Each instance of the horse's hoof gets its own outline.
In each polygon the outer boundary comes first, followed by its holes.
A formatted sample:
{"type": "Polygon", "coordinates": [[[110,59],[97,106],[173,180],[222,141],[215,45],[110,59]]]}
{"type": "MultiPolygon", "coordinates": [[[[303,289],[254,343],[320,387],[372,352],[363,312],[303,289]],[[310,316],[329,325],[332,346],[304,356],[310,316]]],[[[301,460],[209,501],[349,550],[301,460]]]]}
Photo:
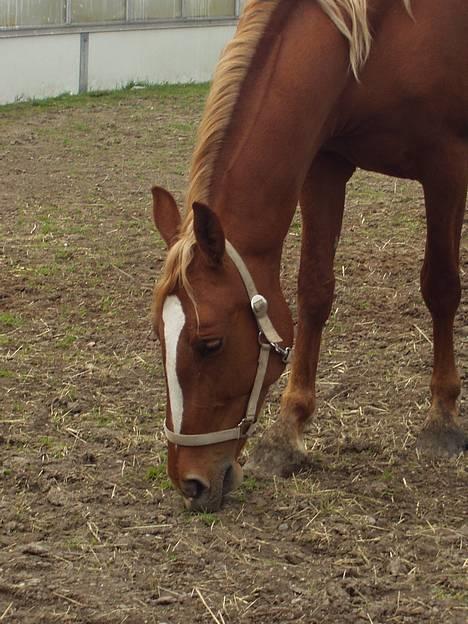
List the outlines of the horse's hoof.
{"type": "Polygon", "coordinates": [[[311,469],[313,464],[312,459],[301,449],[283,440],[280,445],[276,441],[268,440],[265,436],[257,444],[244,467],[244,473],[257,477],[264,478],[275,476],[286,478],[304,471],[311,469]]]}
{"type": "Polygon", "coordinates": [[[444,426],[436,425],[431,423],[425,426],[419,435],[417,442],[417,448],[423,453],[429,456],[436,457],[451,457],[456,456],[468,450],[468,438],[462,429],[456,426],[444,426]]]}

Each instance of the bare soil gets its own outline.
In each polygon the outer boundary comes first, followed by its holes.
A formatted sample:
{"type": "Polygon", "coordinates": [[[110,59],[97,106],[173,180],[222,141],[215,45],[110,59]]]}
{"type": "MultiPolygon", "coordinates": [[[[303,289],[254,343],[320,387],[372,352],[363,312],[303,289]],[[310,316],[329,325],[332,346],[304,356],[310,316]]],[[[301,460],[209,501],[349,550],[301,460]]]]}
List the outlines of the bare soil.
{"type": "MultiPolygon", "coordinates": [[[[430,320],[419,293],[418,276],[424,249],[424,214],[421,191],[417,184],[360,172],[350,181],[346,216],[336,264],[337,292],[332,315],[325,331],[318,384],[320,405],[307,442],[315,468],[290,480],[247,480],[218,514],[188,514],[167,481],[165,444],[161,431],[165,398],[160,355],[150,333],[149,312],[152,288],[165,252],[151,224],[149,188],[156,182],[172,190],[180,200],[185,189],[187,166],[207,88],[193,86],[128,91],[99,97],[65,98],[43,104],[0,108],[0,400],[0,621],[17,624],[50,623],[124,624],[167,623],[413,623],[463,624],[468,618],[468,562],[467,457],[435,462],[417,456],[414,439],[427,411],[432,356],[430,320]]],[[[293,222],[285,247],[283,274],[285,291],[293,309],[301,222],[293,222]]],[[[462,375],[468,370],[467,295],[456,319],[456,345],[462,375]]],[[[271,392],[262,421],[264,427],[275,418],[285,377],[271,392]]],[[[466,237],[462,280],[467,281],[466,237]]]]}

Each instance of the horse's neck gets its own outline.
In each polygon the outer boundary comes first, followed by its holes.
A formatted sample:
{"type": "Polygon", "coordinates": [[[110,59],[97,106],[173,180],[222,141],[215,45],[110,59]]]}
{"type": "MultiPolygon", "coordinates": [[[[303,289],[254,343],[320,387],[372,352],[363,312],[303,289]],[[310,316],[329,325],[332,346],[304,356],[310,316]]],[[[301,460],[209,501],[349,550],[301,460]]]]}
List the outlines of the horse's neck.
{"type": "Polygon", "coordinates": [[[227,235],[242,254],[280,259],[282,244],[295,210],[302,184],[313,159],[333,123],[333,109],[348,79],[349,49],[343,38],[314,2],[297,2],[297,8],[275,26],[280,32],[267,32],[259,46],[246,78],[213,173],[211,198],[213,209],[218,213],[227,235]]]}

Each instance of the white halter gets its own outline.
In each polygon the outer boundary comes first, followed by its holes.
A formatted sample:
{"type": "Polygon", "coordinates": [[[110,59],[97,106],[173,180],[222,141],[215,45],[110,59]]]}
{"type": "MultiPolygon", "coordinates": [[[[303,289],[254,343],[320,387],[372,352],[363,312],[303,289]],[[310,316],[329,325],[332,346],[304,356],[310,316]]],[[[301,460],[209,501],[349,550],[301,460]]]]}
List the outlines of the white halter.
{"type": "Polygon", "coordinates": [[[250,437],[255,431],[257,419],[257,407],[267,369],[270,352],[273,351],[281,356],[282,361],[286,364],[290,362],[292,355],[292,347],[282,347],[277,344],[283,340],[274,328],[268,314],[268,303],[265,297],[259,294],[249,271],[241,257],[230,242],[226,240],[226,251],[238,270],[243,281],[251,303],[251,307],[259,329],[258,339],[260,347],[256,374],[250,395],[245,416],[237,426],[233,428],[204,434],[183,434],[171,432],[164,423],[165,434],[170,443],[182,446],[203,446],[250,437]]]}

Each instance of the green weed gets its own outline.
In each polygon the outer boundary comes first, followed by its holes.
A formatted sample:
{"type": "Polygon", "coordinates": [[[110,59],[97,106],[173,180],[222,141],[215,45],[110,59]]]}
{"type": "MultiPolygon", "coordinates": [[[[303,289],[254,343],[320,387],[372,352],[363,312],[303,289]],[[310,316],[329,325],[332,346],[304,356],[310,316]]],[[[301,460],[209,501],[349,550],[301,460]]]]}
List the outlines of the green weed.
{"type": "Polygon", "coordinates": [[[69,333],[70,334],[67,334],[63,337],[56,343],[59,348],[66,349],[73,345],[77,339],[77,336],[73,334],[69,333]]]}
{"type": "Polygon", "coordinates": [[[204,512],[202,512],[197,514],[196,518],[198,518],[201,522],[209,527],[213,526],[219,522],[219,517],[212,513],[204,512]]]}
{"type": "Polygon", "coordinates": [[[170,480],[167,475],[167,468],[165,464],[157,464],[159,465],[149,467],[146,472],[146,479],[150,481],[162,489],[167,490],[171,488],[171,484],[170,480]]]}
{"type": "Polygon", "coordinates": [[[15,373],[13,371],[6,369],[0,369],[0,378],[11,378],[15,377],[15,373]]]}
{"type": "Polygon", "coordinates": [[[9,328],[17,328],[22,325],[22,321],[21,317],[12,313],[8,312],[3,312],[5,313],[0,313],[0,325],[3,325],[9,328]]]}

